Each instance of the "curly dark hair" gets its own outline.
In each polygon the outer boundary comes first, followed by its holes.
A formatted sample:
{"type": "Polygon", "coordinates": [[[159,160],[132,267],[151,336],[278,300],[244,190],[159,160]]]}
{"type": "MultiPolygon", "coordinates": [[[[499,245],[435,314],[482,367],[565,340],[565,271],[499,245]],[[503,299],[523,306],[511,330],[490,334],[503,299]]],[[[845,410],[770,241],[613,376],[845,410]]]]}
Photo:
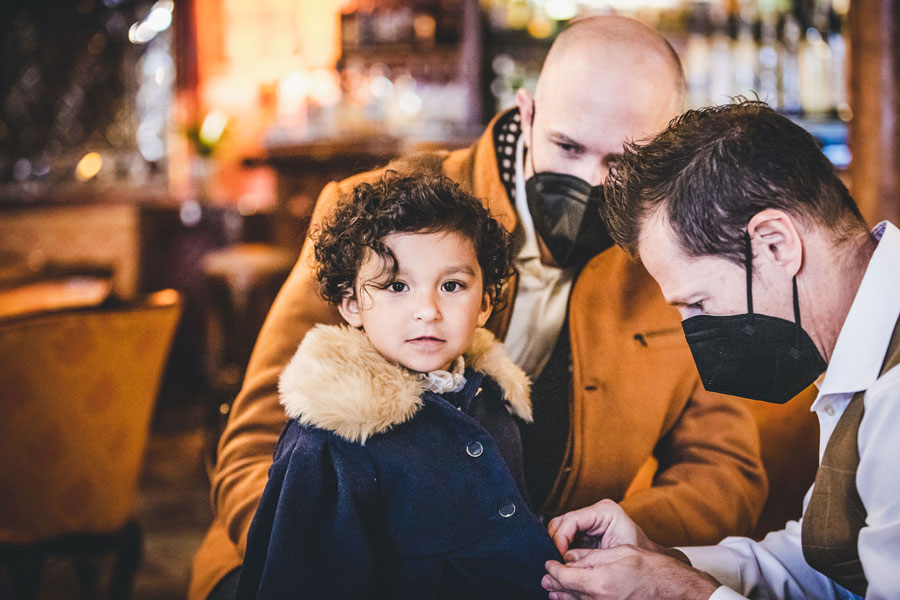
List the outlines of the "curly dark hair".
{"type": "Polygon", "coordinates": [[[445,176],[399,174],[394,171],[388,171],[375,183],[361,183],[341,199],[333,212],[312,235],[316,262],[316,276],[321,296],[331,304],[338,305],[348,290],[352,291],[359,270],[369,249],[381,257],[395,276],[398,269],[397,260],[382,240],[391,233],[419,233],[456,232],[472,240],[483,277],[483,286],[495,307],[499,301],[503,285],[512,272],[513,248],[512,237],[491,215],[479,200],[462,190],[460,186],[445,176]]]}

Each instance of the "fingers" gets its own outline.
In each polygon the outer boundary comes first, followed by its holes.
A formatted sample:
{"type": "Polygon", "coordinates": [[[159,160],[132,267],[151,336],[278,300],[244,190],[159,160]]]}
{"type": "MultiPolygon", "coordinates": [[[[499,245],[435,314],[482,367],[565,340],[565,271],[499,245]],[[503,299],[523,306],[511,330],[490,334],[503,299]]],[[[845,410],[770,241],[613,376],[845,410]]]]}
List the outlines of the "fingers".
{"type": "Polygon", "coordinates": [[[554,592],[564,592],[570,594],[573,592],[585,592],[589,590],[591,576],[595,574],[593,570],[574,567],[569,567],[556,561],[548,561],[544,564],[548,574],[542,580],[542,586],[549,591],[554,592]]]}
{"type": "Polygon", "coordinates": [[[574,519],[570,519],[568,514],[552,519],[548,527],[548,532],[560,554],[564,554],[570,547],[577,532],[578,523],[574,519]]]}
{"type": "Polygon", "coordinates": [[[639,552],[634,546],[623,545],[610,549],[571,549],[564,554],[565,566],[583,568],[591,568],[611,563],[639,552]]]}
{"type": "Polygon", "coordinates": [[[562,590],[560,585],[549,575],[545,575],[542,581],[542,586],[549,592],[548,596],[550,600],[579,600],[579,597],[564,590],[562,590]]]}
{"type": "Polygon", "coordinates": [[[720,585],[714,578],[669,556],[631,546],[623,546],[607,550],[572,550],[566,554],[567,565],[552,560],[545,563],[547,573],[541,581],[542,587],[562,600],[589,598],[602,598],[623,597],[671,599],[698,598],[709,598],[720,585]]]}
{"type": "Polygon", "coordinates": [[[548,532],[560,553],[564,554],[570,547],[576,535],[582,533],[598,537],[603,535],[614,517],[620,513],[624,515],[622,509],[615,503],[610,500],[603,500],[593,505],[564,514],[551,520],[548,526],[548,532]]]}
{"type": "MultiPolygon", "coordinates": [[[[558,592],[562,591],[562,587],[556,579],[555,580],[549,572],[543,576],[541,582],[542,587],[547,590],[553,592],[558,592]]],[[[545,564],[545,568],[550,568],[548,567],[552,564],[556,565],[560,564],[556,561],[547,561],[545,564]]]]}
{"type": "Polygon", "coordinates": [[[573,595],[565,592],[552,592],[548,594],[549,600],[579,600],[578,596],[573,595]]]}
{"type": "Polygon", "coordinates": [[[603,551],[576,549],[572,549],[564,554],[565,564],[571,567],[590,568],[610,561],[604,556],[603,551]]]}

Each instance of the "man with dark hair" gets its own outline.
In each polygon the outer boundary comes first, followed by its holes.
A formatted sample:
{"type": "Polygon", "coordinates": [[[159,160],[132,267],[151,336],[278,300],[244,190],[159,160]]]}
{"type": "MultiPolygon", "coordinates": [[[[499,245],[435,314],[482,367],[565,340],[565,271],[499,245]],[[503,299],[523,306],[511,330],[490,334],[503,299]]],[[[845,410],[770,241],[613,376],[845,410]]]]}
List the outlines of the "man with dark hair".
{"type": "Polygon", "coordinates": [[[614,240],[639,258],[659,284],[667,301],[681,311],[683,330],[706,389],[781,404],[814,381],[820,391],[812,406],[820,425],[820,465],[800,519],[760,541],[730,537],[716,546],[666,549],[649,540],[619,506],[608,500],[552,520],[550,530],[567,564],[550,562],[544,584],[556,598],[626,596],[665,598],[749,597],[778,598],[900,598],[900,472],[897,468],[900,441],[900,341],[900,230],[884,221],[870,233],[849,194],[808,133],[761,102],[747,102],[686,113],[648,143],[630,145],[607,184],[608,201],[602,210],[614,240]],[[601,538],[600,550],[569,549],[578,532],[601,538]]]}
{"type": "Polygon", "coordinates": [[[689,256],[717,255],[742,265],[745,258],[746,224],[752,216],[766,208],[783,210],[827,226],[837,242],[858,235],[864,222],[855,204],[831,164],[801,127],[785,128],[785,119],[762,102],[745,101],[740,103],[687,112],[657,137],[653,144],[631,146],[617,165],[616,174],[609,179],[607,201],[600,209],[613,239],[633,256],[637,256],[640,228],[650,213],[665,208],[683,249],[689,256]]]}
{"type": "MultiPolygon", "coordinates": [[[[654,135],[682,111],[684,83],[681,68],[669,44],[656,32],[636,21],[619,17],[597,17],[578,21],[558,37],[548,54],[533,97],[522,89],[517,108],[498,115],[470,149],[414,157],[393,166],[397,171],[442,172],[481,200],[517,240],[516,273],[487,326],[504,344],[511,357],[533,380],[534,424],[522,429],[525,476],[533,509],[549,517],[607,496],[616,499],[655,538],[665,543],[714,543],[726,535],[750,532],[766,500],[766,476],[759,456],[759,435],[747,406],[703,390],[679,330],[677,312],[666,306],[649,275],[612,244],[602,227],[597,210],[607,172],[621,154],[624,141],[654,135]]],[[[310,266],[311,245],[307,240],[298,263],[279,294],[262,329],[220,445],[212,486],[216,520],[195,559],[190,598],[224,597],[244,551],[247,530],[266,481],[273,450],[285,418],[276,395],[276,378],[308,330],[318,323],[336,323],[340,318],[334,308],[318,298],[310,266]]],[[[326,186],[311,218],[313,230],[327,216],[342,193],[381,176],[377,171],[326,186]]],[[[795,478],[803,479],[803,467],[791,460],[779,460],[795,478]]]]}

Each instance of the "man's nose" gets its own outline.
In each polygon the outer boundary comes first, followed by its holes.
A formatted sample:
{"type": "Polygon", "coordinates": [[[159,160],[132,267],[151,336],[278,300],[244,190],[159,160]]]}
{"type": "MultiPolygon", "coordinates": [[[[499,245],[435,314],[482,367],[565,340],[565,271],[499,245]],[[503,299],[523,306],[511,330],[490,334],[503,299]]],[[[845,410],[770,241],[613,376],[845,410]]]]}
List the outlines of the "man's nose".
{"type": "Polygon", "coordinates": [[[423,291],[416,295],[416,304],[414,312],[414,319],[418,321],[424,321],[428,322],[440,319],[440,312],[437,300],[434,293],[430,291],[423,291]]]}
{"type": "Polygon", "coordinates": [[[577,170],[570,171],[570,173],[589,183],[592,187],[600,185],[604,183],[609,173],[609,167],[602,159],[590,160],[585,159],[577,170]]]}
{"type": "Polygon", "coordinates": [[[600,161],[595,165],[588,181],[592,187],[602,185],[605,181],[609,173],[609,166],[602,161],[600,161]]]}

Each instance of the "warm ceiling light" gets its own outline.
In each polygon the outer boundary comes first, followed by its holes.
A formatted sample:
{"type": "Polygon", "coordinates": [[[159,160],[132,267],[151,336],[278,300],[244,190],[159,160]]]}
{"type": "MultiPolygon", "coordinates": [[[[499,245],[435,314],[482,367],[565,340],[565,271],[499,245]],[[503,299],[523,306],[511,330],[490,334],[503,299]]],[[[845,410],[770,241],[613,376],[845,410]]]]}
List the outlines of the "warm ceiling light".
{"type": "Polygon", "coordinates": [[[97,175],[102,166],[102,158],[97,152],[91,152],[84,155],[78,163],[75,170],[77,179],[80,181],[86,181],[97,175]]]}

